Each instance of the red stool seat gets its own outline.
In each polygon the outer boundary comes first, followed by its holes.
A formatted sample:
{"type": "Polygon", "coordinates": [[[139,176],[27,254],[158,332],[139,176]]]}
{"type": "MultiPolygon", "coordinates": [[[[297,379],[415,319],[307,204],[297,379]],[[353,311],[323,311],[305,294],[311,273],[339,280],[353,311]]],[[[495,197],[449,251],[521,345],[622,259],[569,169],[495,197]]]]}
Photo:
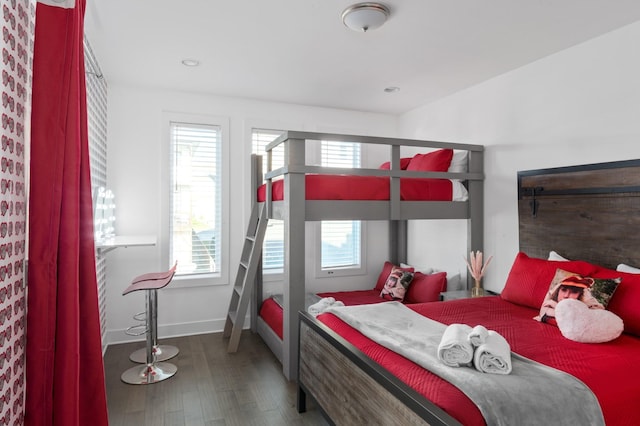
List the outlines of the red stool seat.
{"type": "Polygon", "coordinates": [[[173,280],[177,266],[177,262],[170,270],[161,272],[147,273],[134,278],[129,286],[123,291],[123,295],[136,291],[145,290],[147,294],[146,299],[146,311],[133,317],[137,320],[143,320],[139,316],[145,315],[145,324],[130,327],[127,331],[142,326],[146,327],[144,331],[136,334],[128,333],[134,335],[146,334],[147,346],[134,352],[129,356],[132,361],[143,364],[129,369],[122,374],[121,378],[125,383],[134,384],[151,384],[172,377],[177,371],[177,367],[171,363],[163,362],[179,354],[179,349],[173,346],[157,344],[157,290],[166,286],[173,280]]]}

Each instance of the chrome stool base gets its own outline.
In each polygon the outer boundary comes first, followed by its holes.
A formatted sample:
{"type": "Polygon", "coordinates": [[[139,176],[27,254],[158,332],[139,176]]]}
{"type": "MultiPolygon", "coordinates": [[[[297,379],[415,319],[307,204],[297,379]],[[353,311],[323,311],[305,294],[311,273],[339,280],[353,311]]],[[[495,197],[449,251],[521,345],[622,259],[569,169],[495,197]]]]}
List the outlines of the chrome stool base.
{"type": "Polygon", "coordinates": [[[177,367],[173,364],[166,362],[153,362],[155,363],[135,366],[125,371],[121,376],[121,380],[126,383],[136,385],[152,384],[171,378],[177,371],[177,367]]]}
{"type": "MultiPolygon", "coordinates": [[[[178,355],[179,351],[177,347],[169,345],[154,345],[152,349],[152,353],[156,361],[166,361],[178,355]]],[[[129,357],[132,362],[143,364],[147,363],[147,347],[141,348],[133,352],[129,357]]]]}

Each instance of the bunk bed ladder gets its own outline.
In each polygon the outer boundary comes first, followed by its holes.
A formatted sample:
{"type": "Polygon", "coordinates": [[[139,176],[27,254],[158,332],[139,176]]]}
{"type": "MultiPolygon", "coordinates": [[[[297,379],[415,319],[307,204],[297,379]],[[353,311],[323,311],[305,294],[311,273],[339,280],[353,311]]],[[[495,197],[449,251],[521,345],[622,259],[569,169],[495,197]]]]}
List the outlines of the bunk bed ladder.
{"type": "Polygon", "coordinates": [[[228,348],[228,352],[232,353],[237,351],[251,294],[256,281],[256,276],[262,253],[262,247],[268,221],[266,203],[254,203],[244,243],[241,257],[235,281],[224,329],[223,337],[230,337],[228,348]]]}

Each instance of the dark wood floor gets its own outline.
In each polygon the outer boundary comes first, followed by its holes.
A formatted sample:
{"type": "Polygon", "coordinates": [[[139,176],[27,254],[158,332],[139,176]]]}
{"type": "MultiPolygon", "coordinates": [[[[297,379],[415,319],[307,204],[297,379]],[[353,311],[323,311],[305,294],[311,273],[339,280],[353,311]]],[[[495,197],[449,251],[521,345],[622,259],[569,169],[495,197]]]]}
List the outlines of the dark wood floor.
{"type": "Polygon", "coordinates": [[[129,358],[130,353],[144,345],[140,343],[129,343],[109,346],[105,355],[105,370],[110,426],[124,426],[203,425],[207,426],[250,425],[328,425],[311,400],[307,402],[308,408],[307,413],[299,414],[296,409],[296,386],[284,378],[281,365],[258,336],[246,330],[242,336],[238,353],[228,354],[226,348],[227,340],[219,333],[167,339],[160,339],[160,343],[177,346],[180,350],[178,356],[169,361],[178,367],[177,375],[164,381],[149,385],[131,385],[123,383],[120,378],[122,372],[135,365],[129,358]]]}

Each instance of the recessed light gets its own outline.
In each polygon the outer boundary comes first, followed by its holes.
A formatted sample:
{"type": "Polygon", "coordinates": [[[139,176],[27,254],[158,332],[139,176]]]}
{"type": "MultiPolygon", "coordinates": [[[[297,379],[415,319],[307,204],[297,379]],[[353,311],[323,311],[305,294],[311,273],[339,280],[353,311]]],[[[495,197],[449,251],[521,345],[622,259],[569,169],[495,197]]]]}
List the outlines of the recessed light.
{"type": "Polygon", "coordinates": [[[184,59],[183,61],[182,59],[182,64],[189,67],[195,67],[199,65],[200,63],[198,60],[194,59],[184,59]]]}
{"type": "Polygon", "coordinates": [[[400,89],[400,88],[396,86],[389,86],[391,87],[386,87],[384,90],[384,92],[389,93],[395,93],[401,90],[400,89]]]}

